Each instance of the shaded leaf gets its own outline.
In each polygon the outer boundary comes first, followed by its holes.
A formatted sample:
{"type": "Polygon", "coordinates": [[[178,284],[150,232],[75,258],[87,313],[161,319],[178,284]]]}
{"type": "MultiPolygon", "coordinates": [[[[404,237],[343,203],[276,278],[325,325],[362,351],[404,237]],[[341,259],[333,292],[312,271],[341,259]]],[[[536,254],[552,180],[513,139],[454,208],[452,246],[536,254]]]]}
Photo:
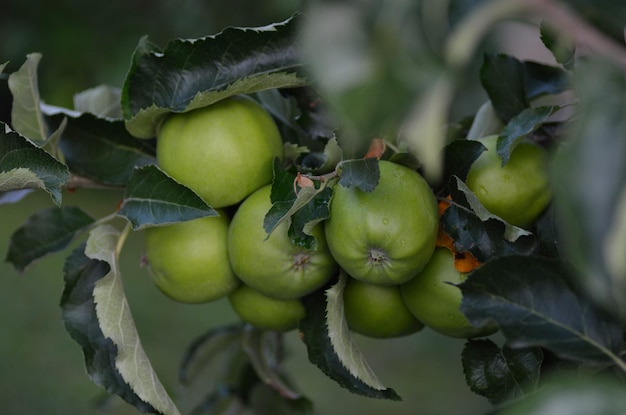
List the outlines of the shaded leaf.
{"type": "Polygon", "coordinates": [[[122,119],[121,104],[121,89],[105,85],[101,85],[87,90],[74,95],[73,100],[75,110],[80,112],[93,114],[101,118],[122,119]]]}
{"type": "Polygon", "coordinates": [[[122,186],[126,184],[135,167],[150,164],[156,164],[154,143],[146,140],[140,140],[132,136],[126,131],[123,121],[104,119],[89,113],[85,113],[77,117],[66,117],[62,115],[51,116],[51,125],[56,125],[66,119],[67,124],[61,136],[59,146],[71,171],[82,176],[104,184],[122,186]]]}
{"type": "Polygon", "coordinates": [[[40,99],[38,86],[37,69],[42,55],[38,53],[27,54],[27,60],[18,71],[9,75],[8,84],[13,96],[13,103],[11,115],[11,124],[13,129],[28,138],[36,142],[42,142],[46,140],[48,136],[48,132],[40,108],[40,99]]]}
{"type": "Polygon", "coordinates": [[[74,206],[62,206],[43,209],[29,217],[24,224],[13,233],[10,240],[6,261],[10,262],[20,272],[33,262],[49,254],[60,251],[67,247],[74,237],[86,229],[95,220],[78,207],[74,206]]]}
{"type": "Polygon", "coordinates": [[[570,376],[553,379],[535,393],[519,401],[514,402],[495,412],[499,415],[544,415],[560,413],[570,415],[587,415],[591,414],[602,415],[618,415],[623,413],[626,402],[623,383],[609,378],[570,376]]]}
{"type": "Polygon", "coordinates": [[[502,121],[507,122],[522,111],[529,106],[526,89],[524,65],[517,59],[511,56],[500,54],[487,54],[484,58],[480,71],[480,78],[482,85],[489,97],[495,111],[497,115],[502,121]]]}
{"type": "Polygon", "coordinates": [[[96,310],[95,299],[93,295],[96,284],[110,273],[112,267],[105,261],[87,258],[84,253],[84,243],[67,258],[64,269],[65,286],[61,300],[62,316],[66,329],[71,336],[81,347],[83,351],[87,373],[93,382],[102,387],[109,393],[115,394],[123,398],[128,403],[145,412],[158,413],[153,406],[145,402],[136,395],[116,367],[117,345],[102,332],[96,310]]]}
{"type": "MultiPolygon", "coordinates": [[[[120,396],[132,404],[139,407],[150,405],[152,412],[166,415],[179,413],[154,371],[150,362],[142,347],[125,295],[117,258],[117,246],[120,233],[111,225],[100,225],[91,231],[83,252],[87,257],[100,263],[104,262],[108,267],[109,271],[94,281],[90,291],[83,293],[89,310],[89,326],[97,325],[100,329],[93,339],[96,344],[94,348],[99,352],[98,345],[104,338],[108,345],[103,353],[109,354],[108,359],[113,362],[113,367],[97,368],[92,377],[108,379],[114,389],[122,387],[125,392],[120,396]]],[[[92,340],[91,333],[86,333],[88,340],[92,340]]]]}
{"type": "Polygon", "coordinates": [[[518,349],[512,349],[504,345],[502,349],[490,340],[483,339],[481,340],[470,340],[466,343],[462,353],[463,367],[466,381],[472,391],[487,398],[492,404],[497,404],[522,397],[526,394],[536,389],[539,378],[543,353],[540,348],[518,349]]]}
{"type": "Polygon", "coordinates": [[[220,352],[224,352],[232,348],[233,342],[240,342],[243,330],[242,324],[234,324],[213,328],[195,339],[191,342],[185,351],[179,368],[178,377],[181,383],[188,387],[196,379],[198,375],[211,360],[221,356],[220,352]]]}
{"type": "Polygon", "coordinates": [[[298,187],[298,194],[294,190],[294,181],[296,177],[280,167],[280,163],[276,160],[274,164],[274,178],[270,195],[272,206],[264,217],[264,229],[268,235],[281,223],[285,222],[289,224],[288,234],[292,243],[310,249],[316,249],[317,241],[313,235],[313,227],[330,216],[329,206],[332,195],[332,189],[324,184],[318,188],[306,186],[302,188],[298,187]]]}
{"type": "Polygon", "coordinates": [[[601,311],[571,285],[574,270],[561,261],[536,257],[518,256],[494,258],[476,270],[459,286],[463,294],[461,310],[473,325],[480,325],[490,321],[495,321],[511,346],[516,348],[535,346],[543,347],[564,358],[592,364],[614,363],[621,346],[621,324],[601,311]]]}
{"type": "Polygon", "coordinates": [[[581,272],[578,276],[585,289],[597,303],[626,319],[626,267],[620,265],[625,259],[626,235],[622,232],[626,207],[623,201],[626,188],[626,78],[622,68],[608,61],[596,60],[578,63],[574,79],[576,92],[579,99],[576,118],[568,129],[564,144],[555,157],[552,167],[552,181],[559,184],[555,188],[555,206],[558,219],[563,252],[581,272]]]}
{"type": "Polygon", "coordinates": [[[465,137],[468,140],[476,140],[490,135],[499,134],[504,126],[504,124],[496,114],[491,101],[488,100],[479,107],[472,121],[470,128],[465,137]]]}
{"type": "Polygon", "coordinates": [[[67,167],[45,151],[14,131],[7,131],[4,124],[0,122],[0,191],[6,191],[29,188],[42,189],[49,193],[54,203],[60,206],[62,197],[61,187],[68,181],[70,175],[67,167]]]}
{"type": "Polygon", "coordinates": [[[551,28],[544,22],[541,23],[540,30],[542,43],[546,46],[547,49],[551,51],[556,61],[561,64],[567,69],[571,70],[574,66],[576,49],[575,44],[572,39],[567,39],[561,34],[551,28]]]}
{"type": "Polygon", "coordinates": [[[342,297],[345,284],[345,275],[335,285],[325,292],[319,291],[309,296],[305,297],[303,301],[306,309],[306,317],[298,323],[301,336],[307,348],[309,361],[315,365],[330,378],[353,393],[373,398],[396,400],[400,400],[399,396],[391,389],[385,387],[378,379],[353,340],[352,335],[343,316],[343,302],[342,297]]]}
{"type": "Polygon", "coordinates": [[[508,124],[504,127],[497,141],[497,154],[501,157],[503,166],[508,163],[511,154],[519,142],[529,134],[535,131],[545,123],[556,109],[555,107],[547,106],[539,106],[541,107],[526,108],[510,120],[508,124]]]}
{"type": "Polygon", "coordinates": [[[378,183],[380,178],[380,173],[377,158],[368,158],[366,159],[346,160],[341,163],[339,184],[345,187],[356,187],[366,192],[372,192],[378,183]]]}
{"type": "Polygon", "coordinates": [[[568,73],[562,69],[558,67],[531,61],[522,61],[525,78],[525,90],[528,99],[534,99],[547,94],[557,94],[565,91],[571,88],[570,78],[568,73]]]}
{"type": "Polygon", "coordinates": [[[123,201],[118,211],[119,215],[127,218],[135,231],[149,226],[163,225],[205,217],[219,215],[216,211],[208,205],[190,189],[174,180],[155,165],[148,165],[134,170],[129,180],[123,201]]]}
{"type": "Polygon", "coordinates": [[[444,177],[449,177],[456,176],[461,180],[465,180],[473,162],[487,149],[480,141],[459,139],[453,141],[446,146],[444,150],[444,164],[445,170],[444,177]]]}
{"type": "Polygon", "coordinates": [[[302,67],[296,41],[299,18],[295,17],[281,23],[258,28],[228,28],[214,36],[188,40],[178,39],[171,40],[162,52],[144,39],[135,51],[122,93],[122,111],[129,131],[137,137],[148,138],[155,136],[157,125],[171,112],[183,112],[202,107],[236,94],[247,94],[267,89],[301,86],[307,82],[299,73],[302,67]]]}
{"type": "Polygon", "coordinates": [[[247,325],[244,330],[243,347],[257,375],[262,382],[270,387],[282,397],[291,400],[301,398],[301,394],[285,382],[282,377],[280,367],[283,352],[280,333],[268,331],[263,331],[247,325]]]}

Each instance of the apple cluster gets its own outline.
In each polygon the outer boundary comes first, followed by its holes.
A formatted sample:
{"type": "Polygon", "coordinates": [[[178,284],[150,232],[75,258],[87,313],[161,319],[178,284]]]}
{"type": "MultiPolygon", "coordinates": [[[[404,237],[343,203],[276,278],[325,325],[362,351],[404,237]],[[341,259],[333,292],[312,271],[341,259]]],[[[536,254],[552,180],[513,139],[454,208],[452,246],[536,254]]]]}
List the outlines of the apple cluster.
{"type": "MultiPolygon", "coordinates": [[[[272,117],[256,102],[246,97],[230,97],[207,107],[168,117],[159,130],[157,146],[157,160],[162,170],[194,191],[218,211],[220,215],[148,229],[145,233],[146,253],[154,281],[160,290],[173,299],[185,303],[203,303],[227,297],[233,309],[244,321],[265,330],[284,331],[293,330],[306,313],[301,298],[327,285],[342,270],[346,280],[343,292],[344,315],[349,329],[366,336],[380,338],[404,336],[428,327],[446,336],[466,338],[494,333],[495,327],[472,327],[459,309],[462,298],[458,285],[467,275],[456,268],[453,248],[440,245],[439,208],[431,187],[417,171],[390,161],[379,160],[380,179],[374,190],[367,193],[357,187],[334,185],[329,219],[315,225],[311,231],[317,242],[316,250],[296,245],[288,237],[288,222],[281,222],[268,236],[263,225],[265,216],[272,205],[270,198],[273,160],[283,156],[283,142],[272,117]]],[[[496,136],[480,140],[487,149],[470,168],[467,183],[487,209],[515,225],[523,226],[533,221],[545,208],[551,197],[545,176],[538,163],[544,162],[541,148],[529,143],[520,144],[511,155],[510,163],[503,167],[495,151],[496,136]],[[518,193],[503,191],[501,182],[514,183],[518,193]],[[531,180],[536,186],[524,185],[530,174],[531,180]]]]}

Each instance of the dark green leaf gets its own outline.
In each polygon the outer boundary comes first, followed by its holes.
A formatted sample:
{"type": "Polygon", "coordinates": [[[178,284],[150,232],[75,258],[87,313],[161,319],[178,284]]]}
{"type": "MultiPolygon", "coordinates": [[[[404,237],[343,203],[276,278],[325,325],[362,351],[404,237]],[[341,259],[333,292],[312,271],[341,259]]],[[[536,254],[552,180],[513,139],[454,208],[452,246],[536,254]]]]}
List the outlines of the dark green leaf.
{"type": "MultiPolygon", "coordinates": [[[[381,399],[400,400],[400,398],[393,389],[385,388],[375,388],[369,385],[359,378],[352,374],[339,357],[331,341],[329,330],[326,320],[327,312],[327,298],[324,291],[319,291],[302,299],[306,309],[306,317],[299,322],[299,330],[307,349],[309,361],[315,365],[330,378],[353,393],[368,397],[381,399]]],[[[354,360],[359,356],[351,355],[354,360]]],[[[347,324],[345,330],[347,331],[347,324]]]]}
{"type": "Polygon", "coordinates": [[[16,132],[7,131],[5,123],[0,123],[0,191],[6,191],[29,188],[42,189],[49,193],[54,203],[60,206],[62,197],[61,187],[68,181],[70,175],[67,166],[59,162],[45,151],[16,132]]]}
{"type": "Polygon", "coordinates": [[[51,117],[51,124],[58,125],[63,119],[67,119],[67,124],[62,134],[59,145],[67,164],[72,172],[104,184],[122,186],[127,183],[135,167],[156,163],[154,143],[146,140],[140,140],[132,136],[126,131],[123,121],[100,118],[92,114],[85,113],[77,117],[66,117],[62,114],[51,117]]]}
{"type": "Polygon", "coordinates": [[[163,225],[210,216],[215,216],[219,214],[191,190],[168,176],[155,165],[148,165],[134,170],[130,178],[123,201],[118,214],[127,218],[135,230],[141,229],[145,227],[163,225]]]}
{"type": "Polygon", "coordinates": [[[267,89],[299,86],[305,84],[305,79],[299,75],[302,65],[296,37],[299,18],[295,17],[284,22],[259,28],[228,28],[216,35],[192,40],[175,39],[170,41],[162,52],[143,39],[134,55],[122,92],[122,107],[129,131],[137,137],[148,138],[155,136],[157,124],[171,112],[183,112],[209,105],[221,99],[237,94],[247,94],[267,89]]]}
{"type": "Polygon", "coordinates": [[[508,162],[511,154],[519,142],[529,134],[536,130],[549,119],[556,107],[546,106],[527,108],[511,119],[502,131],[498,139],[497,146],[498,155],[501,157],[503,166],[508,162]]]}
{"type": "Polygon", "coordinates": [[[466,381],[473,392],[486,397],[493,404],[498,404],[508,400],[519,398],[535,389],[537,385],[543,355],[540,348],[520,349],[512,349],[506,346],[501,349],[490,340],[469,340],[465,345],[462,355],[462,360],[466,381]]]}
{"type": "Polygon", "coordinates": [[[485,56],[480,72],[480,78],[482,85],[489,97],[496,113],[502,121],[507,122],[529,106],[526,89],[524,65],[517,59],[511,56],[500,54],[495,55],[489,54],[485,56]]]}
{"type": "Polygon", "coordinates": [[[66,329],[74,340],[82,347],[87,371],[93,382],[106,389],[108,393],[119,395],[123,399],[143,412],[158,413],[154,407],[140,399],[122,377],[116,366],[115,360],[118,353],[117,345],[110,339],[105,337],[100,327],[96,312],[96,306],[93,294],[96,283],[104,277],[109,274],[111,268],[107,262],[95,259],[89,259],[84,253],[85,245],[83,244],[67,259],[64,270],[65,278],[65,286],[61,300],[62,316],[66,329]]]}
{"type": "Polygon", "coordinates": [[[368,159],[346,160],[341,163],[340,177],[339,184],[345,187],[356,187],[366,192],[372,191],[377,185],[380,178],[380,173],[377,158],[366,158],[368,159]]]}
{"type": "Polygon", "coordinates": [[[547,94],[557,94],[571,88],[569,76],[567,72],[560,68],[531,61],[522,61],[525,78],[525,87],[527,98],[531,100],[547,94]]]}
{"type": "Polygon", "coordinates": [[[614,363],[621,347],[622,325],[596,308],[593,304],[572,286],[573,270],[561,261],[536,257],[518,256],[494,258],[469,275],[468,279],[460,285],[463,295],[461,310],[473,325],[481,325],[494,320],[513,348],[539,346],[545,348],[562,357],[591,364],[601,364],[614,363]]]}
{"type": "Polygon", "coordinates": [[[618,306],[622,318],[626,318],[626,269],[623,264],[626,241],[626,93],[626,77],[622,68],[609,61],[597,61],[579,62],[574,80],[579,101],[577,115],[568,131],[565,145],[556,155],[553,165],[553,182],[558,184],[555,188],[555,203],[564,252],[581,272],[580,276],[582,283],[590,294],[602,307],[615,309],[614,305],[618,306]]]}
{"type": "Polygon", "coordinates": [[[210,329],[210,330],[192,341],[187,348],[183,356],[179,369],[178,377],[181,383],[187,387],[195,380],[204,367],[213,359],[221,357],[221,353],[233,348],[233,342],[241,342],[242,330],[243,328],[241,324],[233,324],[210,329]]]}
{"type": "Polygon", "coordinates": [[[586,0],[568,0],[568,6],[572,7],[578,14],[595,26],[595,28],[612,38],[619,43],[624,44],[624,23],[626,20],[626,6],[622,0],[596,0],[592,1],[586,0]]]}
{"type": "Polygon", "coordinates": [[[298,188],[298,194],[294,190],[294,184],[295,176],[281,168],[279,162],[275,160],[274,169],[274,177],[270,197],[272,204],[264,219],[264,230],[269,234],[281,223],[285,221],[289,223],[288,234],[292,243],[307,249],[317,249],[317,241],[313,234],[313,227],[330,216],[329,207],[332,191],[330,187],[310,187],[298,188]]]}
{"type": "Polygon", "coordinates": [[[301,394],[284,381],[280,365],[284,353],[281,335],[280,333],[260,330],[249,325],[244,328],[243,348],[250,360],[250,362],[254,368],[257,375],[264,384],[269,386],[282,397],[288,399],[297,399],[301,398],[301,394]]]}
{"type": "Polygon", "coordinates": [[[540,30],[541,34],[541,39],[543,43],[552,53],[557,62],[563,65],[567,69],[572,69],[574,64],[576,51],[575,44],[571,39],[567,39],[551,28],[543,22],[542,22],[540,30]]]}
{"type": "Polygon", "coordinates": [[[476,140],[465,140],[462,139],[453,141],[446,146],[444,152],[444,158],[445,172],[444,177],[448,178],[449,177],[456,176],[465,181],[465,179],[473,162],[486,150],[485,146],[476,140]]]}
{"type": "Polygon", "coordinates": [[[57,252],[67,247],[76,235],[85,230],[95,220],[79,208],[74,206],[63,206],[44,209],[29,217],[25,223],[12,234],[6,259],[20,272],[33,262],[51,253],[57,252]]]}
{"type": "Polygon", "coordinates": [[[480,203],[475,196],[459,178],[453,176],[448,187],[453,204],[445,211],[441,218],[444,232],[454,240],[454,246],[458,252],[470,251],[479,261],[483,262],[493,257],[514,254],[529,255],[535,253],[537,249],[537,243],[534,235],[529,232],[506,223],[486,210],[480,203]]]}

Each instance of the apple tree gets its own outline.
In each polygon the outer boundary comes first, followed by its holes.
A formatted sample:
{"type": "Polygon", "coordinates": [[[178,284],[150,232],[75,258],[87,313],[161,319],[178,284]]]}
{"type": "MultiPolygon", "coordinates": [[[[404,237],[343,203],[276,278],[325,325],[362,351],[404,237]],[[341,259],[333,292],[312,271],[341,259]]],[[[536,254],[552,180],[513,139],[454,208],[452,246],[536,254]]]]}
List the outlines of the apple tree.
{"type": "MultiPolygon", "coordinates": [[[[364,325],[372,335],[387,335],[385,317],[400,328],[393,335],[419,336],[424,326],[464,339],[465,345],[460,360],[469,389],[488,400],[499,415],[538,414],[557,401],[569,413],[611,413],[625,404],[624,325],[626,318],[626,5],[620,0],[492,0],[306,2],[301,12],[286,20],[255,28],[231,27],[198,39],[173,39],[163,46],[139,38],[122,86],[99,86],[76,94],[73,109],[43,103],[37,87],[38,53],[28,54],[19,70],[1,75],[10,93],[1,99],[12,108],[0,125],[0,204],[19,203],[30,191],[46,191],[52,203],[15,227],[5,259],[22,273],[41,259],[80,241],[58,273],[65,283],[59,310],[68,333],[81,347],[89,379],[143,412],[178,415],[177,397],[167,393],[143,348],[125,296],[118,258],[130,232],[145,232],[164,242],[174,238],[173,227],[219,216],[237,223],[237,240],[206,238],[229,254],[242,245],[282,240],[272,246],[272,259],[246,267],[266,271],[258,291],[238,280],[221,293],[247,312],[260,303],[245,323],[221,326],[199,336],[181,359],[181,380],[204,361],[199,355],[208,348],[229,366],[228,376],[216,373],[218,388],[208,390],[202,413],[240,413],[262,404],[251,398],[254,388],[264,387],[278,412],[311,414],[316,404],[292,386],[281,363],[283,331],[297,329],[310,362],[340,387],[372,399],[403,399],[376,376],[352,335],[364,325]],[[167,151],[160,129],[176,116],[185,124],[191,116],[234,99],[244,99],[269,114],[283,145],[277,149],[244,141],[237,160],[246,160],[231,173],[229,161],[215,173],[209,169],[218,161],[176,158],[184,134],[169,130],[167,151]],[[264,205],[255,219],[235,220],[243,202],[209,203],[195,183],[209,183],[228,196],[265,173],[264,205]],[[124,198],[108,216],[92,217],[79,206],[64,204],[63,193],[80,187],[124,189],[124,198]],[[424,311],[419,277],[443,266],[425,263],[441,250],[447,273],[438,289],[422,297],[438,299],[424,311]],[[285,287],[306,274],[321,256],[324,272],[305,292],[290,297],[285,287]],[[375,288],[349,288],[374,268],[396,277],[402,267],[403,282],[383,282],[375,288]],[[530,43],[502,42],[497,31],[512,21],[532,29],[530,43]],[[176,178],[169,166],[182,167],[194,179],[176,178]],[[273,326],[250,321],[265,318],[282,320],[273,326]],[[415,178],[389,186],[406,171],[415,178]],[[281,254],[293,252],[294,264],[282,263],[281,254]],[[415,180],[423,184],[414,201],[411,196],[415,180]],[[540,52],[543,60],[527,58],[521,52],[540,52]],[[265,152],[272,155],[263,165],[254,164],[265,152]],[[364,297],[343,299],[357,290],[364,297]],[[450,327],[453,314],[462,327],[450,327]],[[419,240],[419,253],[409,250],[419,240]],[[413,309],[425,314],[421,322],[413,309]]],[[[247,122],[228,113],[193,131],[193,136],[247,122]]],[[[204,227],[191,226],[194,243],[164,247],[159,255],[175,255],[181,245],[186,255],[202,243],[204,227]]],[[[222,255],[219,266],[201,261],[195,267],[208,279],[229,265],[222,255]]],[[[256,261],[262,250],[253,247],[238,256],[236,271],[256,261]]],[[[218,135],[222,141],[210,153],[222,160],[233,137],[218,135]]],[[[201,155],[205,144],[198,139],[189,148],[201,155]]]]}

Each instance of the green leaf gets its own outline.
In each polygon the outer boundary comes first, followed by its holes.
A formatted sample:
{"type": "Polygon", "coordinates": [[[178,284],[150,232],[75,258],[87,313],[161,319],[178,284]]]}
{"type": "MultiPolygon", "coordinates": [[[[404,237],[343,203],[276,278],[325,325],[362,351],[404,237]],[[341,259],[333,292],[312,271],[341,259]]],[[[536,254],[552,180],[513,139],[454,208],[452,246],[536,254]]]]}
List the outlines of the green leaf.
{"type": "Polygon", "coordinates": [[[467,186],[464,182],[457,177],[456,180],[456,189],[452,188],[452,197],[454,201],[461,201],[464,205],[468,206],[481,221],[485,222],[489,220],[494,220],[504,224],[504,230],[503,237],[509,242],[515,243],[520,237],[533,236],[530,232],[526,230],[507,223],[497,216],[488,211],[480,202],[476,196],[467,186]]]}
{"type": "Polygon", "coordinates": [[[520,398],[536,389],[539,378],[543,354],[540,348],[515,349],[505,346],[502,349],[489,339],[480,340],[470,340],[466,343],[462,353],[463,368],[467,384],[473,392],[486,397],[493,404],[498,404],[506,401],[520,398]]]}
{"type": "MultiPolygon", "coordinates": [[[[136,334],[128,339],[131,343],[125,344],[134,346],[135,355],[123,356],[130,351],[118,343],[116,337],[110,337],[110,333],[103,331],[107,319],[102,319],[102,307],[110,303],[103,301],[103,305],[97,305],[98,301],[104,300],[101,294],[102,286],[107,284],[107,280],[114,278],[111,264],[103,260],[89,258],[84,254],[85,244],[82,244],[66,261],[64,270],[65,278],[65,286],[61,300],[62,316],[66,329],[74,340],[80,345],[83,351],[87,373],[94,383],[106,389],[108,393],[116,394],[141,411],[162,414],[177,414],[176,409],[165,408],[159,401],[149,403],[146,395],[142,396],[135,391],[136,385],[131,384],[118,365],[128,366],[137,356],[145,356],[139,343],[131,344],[133,340],[137,340],[136,334]],[[130,357],[129,361],[123,362],[121,357],[130,357]]],[[[131,320],[109,320],[110,329],[125,327],[135,329],[131,320]],[[124,321],[124,325],[118,325],[119,321],[124,321]]],[[[155,381],[155,377],[150,376],[150,371],[142,371],[146,381],[155,381]]],[[[119,290],[111,291],[111,297],[119,296],[119,290]]],[[[145,369],[146,365],[138,365],[136,369],[145,369]]],[[[163,390],[162,397],[166,399],[167,395],[163,390]]],[[[127,304],[124,312],[129,313],[127,304]]]]}
{"type": "Polygon", "coordinates": [[[75,95],[73,100],[74,104],[74,109],[82,113],[88,113],[93,114],[101,118],[122,119],[121,104],[121,89],[104,85],[100,86],[83,91],[75,95]]]}
{"type": "MultiPolygon", "coordinates": [[[[213,328],[199,336],[191,342],[185,351],[179,369],[178,378],[183,385],[189,388],[194,381],[198,378],[200,373],[211,360],[219,359],[222,360],[223,354],[233,350],[233,343],[240,343],[242,338],[243,328],[241,324],[233,324],[213,328]]],[[[226,369],[231,370],[231,368],[226,369]]]]}
{"type": "Polygon", "coordinates": [[[366,192],[372,192],[378,183],[380,178],[380,173],[377,158],[368,158],[366,159],[346,160],[341,163],[339,176],[340,176],[339,184],[347,188],[354,186],[366,192]]]}
{"type": "MultiPolygon", "coordinates": [[[[109,378],[113,376],[124,384],[124,389],[130,388],[130,403],[136,405],[139,400],[153,408],[152,412],[166,415],[179,413],[154,371],[150,362],[142,347],[125,295],[117,257],[117,246],[120,234],[116,229],[109,225],[101,225],[91,230],[83,252],[90,260],[96,260],[98,264],[104,263],[108,269],[107,274],[98,276],[91,286],[84,288],[92,288],[85,296],[90,310],[89,316],[82,316],[90,320],[90,326],[97,325],[100,329],[93,340],[89,339],[94,333],[82,333],[90,340],[95,342],[96,353],[99,352],[97,343],[104,341],[111,342],[104,352],[113,363],[113,367],[99,368],[96,373],[92,373],[92,377],[109,378]]],[[[70,318],[76,316],[65,314],[70,318]]],[[[123,398],[127,398],[126,393],[123,398]]]]}
{"type": "Polygon", "coordinates": [[[442,73],[440,48],[432,44],[426,33],[430,33],[429,24],[438,34],[440,28],[447,27],[445,13],[433,14],[434,18],[427,22],[423,21],[421,2],[405,1],[388,3],[383,7],[377,2],[315,2],[308,7],[302,30],[304,56],[317,86],[331,105],[339,123],[341,134],[338,138],[346,159],[362,157],[373,138],[380,137],[393,140],[398,134],[414,105],[442,73]]]}
{"type": "Polygon", "coordinates": [[[523,110],[509,121],[502,131],[497,142],[497,151],[502,160],[502,166],[508,163],[511,154],[519,142],[529,134],[541,127],[550,117],[556,108],[551,106],[541,106],[539,107],[527,108],[523,110]]]}
{"type": "Polygon", "coordinates": [[[450,142],[444,149],[444,160],[445,170],[444,177],[450,177],[455,176],[464,181],[473,163],[486,149],[484,145],[477,141],[473,140],[468,140],[461,139],[450,142]]]}
{"type": "Polygon", "coordinates": [[[118,214],[128,219],[135,231],[149,226],[163,225],[205,217],[218,215],[217,211],[209,206],[191,190],[168,176],[155,165],[149,165],[134,170],[129,180],[125,195],[119,210],[118,214]]]}
{"type": "Polygon", "coordinates": [[[18,71],[9,75],[8,85],[13,96],[13,105],[11,115],[11,122],[13,129],[17,131],[24,136],[36,142],[42,142],[47,139],[48,133],[40,107],[40,100],[37,75],[37,68],[42,55],[38,53],[28,54],[26,62],[22,65],[18,71]]]}
{"type": "Polygon", "coordinates": [[[528,100],[532,100],[548,94],[557,94],[565,91],[571,88],[571,84],[569,74],[561,68],[531,61],[522,61],[525,78],[525,88],[528,100]]]}
{"type": "Polygon", "coordinates": [[[590,364],[601,365],[613,363],[619,359],[617,355],[621,349],[622,333],[621,324],[597,308],[572,285],[573,269],[559,260],[522,256],[507,256],[489,261],[476,270],[459,286],[463,294],[461,310],[473,325],[481,325],[494,320],[512,348],[537,346],[545,348],[564,358],[590,364]]]}
{"type": "Polygon", "coordinates": [[[484,58],[480,71],[480,79],[484,89],[488,95],[497,115],[502,121],[507,122],[522,111],[529,106],[526,91],[524,66],[519,60],[513,57],[502,54],[487,54],[484,58]]]}
{"type": "Polygon", "coordinates": [[[496,114],[491,101],[487,101],[480,106],[475,115],[469,130],[465,138],[468,140],[476,140],[490,135],[499,134],[504,126],[503,122],[498,117],[496,114]]]}
{"type": "Polygon", "coordinates": [[[66,117],[61,114],[51,117],[51,124],[56,125],[66,118],[67,124],[61,136],[59,146],[71,171],[77,174],[108,185],[121,186],[126,185],[135,167],[151,164],[156,164],[154,142],[138,139],[132,136],[126,131],[123,121],[99,118],[93,114],[85,113],[77,117],[66,117]]]}
{"type": "Polygon", "coordinates": [[[622,414],[626,405],[626,399],[623,382],[604,377],[587,377],[573,376],[565,377],[561,376],[553,379],[535,393],[504,407],[497,411],[497,415],[546,415],[550,414],[585,415],[617,415],[622,414]]]}
{"type": "Polygon", "coordinates": [[[569,70],[573,69],[575,61],[576,46],[573,39],[567,38],[559,33],[544,22],[542,22],[540,29],[541,39],[546,48],[550,50],[556,61],[569,70]]]}
{"type": "Polygon", "coordinates": [[[555,188],[555,203],[561,236],[563,252],[581,272],[579,276],[582,284],[600,306],[609,309],[626,320],[626,267],[623,263],[626,244],[624,229],[626,177],[626,78],[622,68],[608,61],[596,60],[579,63],[573,80],[578,98],[577,115],[568,131],[564,144],[554,159],[552,181],[559,184],[555,188]]]}
{"type": "Polygon", "coordinates": [[[5,123],[0,123],[0,191],[6,191],[29,188],[42,189],[49,193],[56,206],[61,204],[62,195],[61,188],[69,180],[69,172],[67,166],[59,162],[42,149],[15,131],[7,131],[5,123]]]}
{"type": "Polygon", "coordinates": [[[385,387],[376,376],[355,343],[345,321],[343,313],[343,290],[345,286],[345,274],[338,282],[325,292],[319,291],[303,299],[306,310],[306,317],[298,324],[304,342],[307,348],[309,361],[315,365],[334,381],[351,392],[368,397],[381,399],[400,400],[399,396],[391,389],[385,387]]]}
{"type": "Polygon", "coordinates": [[[313,229],[316,225],[330,216],[329,206],[332,195],[332,189],[325,184],[318,188],[312,187],[298,188],[298,193],[294,193],[294,184],[295,176],[281,168],[279,162],[275,159],[274,168],[274,178],[270,196],[272,206],[265,216],[263,225],[268,236],[281,223],[285,222],[289,224],[288,234],[292,243],[310,249],[317,249],[317,241],[313,234],[313,229]]]}
{"type": "Polygon", "coordinates": [[[188,40],[178,39],[171,40],[163,51],[157,50],[155,45],[142,41],[134,55],[122,92],[122,108],[128,130],[137,137],[148,138],[155,136],[157,125],[171,112],[184,112],[209,105],[219,100],[238,94],[248,94],[268,89],[302,86],[307,82],[299,73],[302,69],[297,44],[297,29],[299,18],[295,17],[284,22],[258,28],[228,28],[214,36],[188,40]]]}
{"type": "Polygon", "coordinates": [[[294,400],[302,397],[300,393],[294,389],[284,381],[281,374],[280,365],[282,357],[282,341],[280,333],[260,330],[248,325],[244,328],[243,348],[249,358],[251,363],[254,368],[257,375],[263,383],[269,386],[284,398],[294,400]]]}
{"type": "Polygon", "coordinates": [[[74,206],[62,206],[43,209],[29,217],[26,222],[11,235],[6,261],[10,262],[20,272],[35,261],[49,254],[63,250],[80,233],[93,223],[94,219],[78,207],[74,206]]]}

